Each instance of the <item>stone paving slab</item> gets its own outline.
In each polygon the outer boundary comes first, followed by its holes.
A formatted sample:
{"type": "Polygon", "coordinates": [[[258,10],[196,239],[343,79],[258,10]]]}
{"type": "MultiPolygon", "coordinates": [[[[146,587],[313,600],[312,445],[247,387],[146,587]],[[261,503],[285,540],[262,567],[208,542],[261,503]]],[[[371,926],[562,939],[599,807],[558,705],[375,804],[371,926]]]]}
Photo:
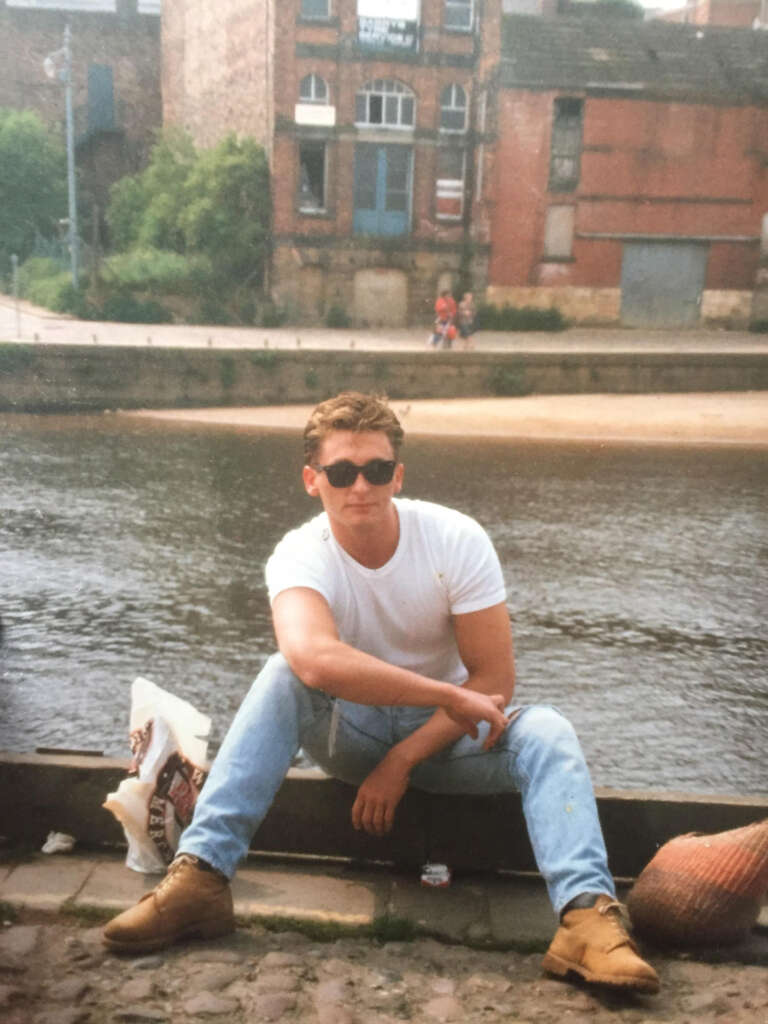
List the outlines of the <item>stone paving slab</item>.
{"type": "Polygon", "coordinates": [[[388,912],[394,917],[409,920],[415,925],[418,931],[425,932],[454,941],[482,940],[489,937],[489,925],[485,887],[480,881],[455,879],[447,888],[435,888],[422,886],[419,878],[399,874],[392,882],[388,907],[388,912]]]}
{"type": "Polygon", "coordinates": [[[95,907],[112,910],[117,913],[135,904],[144,894],[155,886],[162,876],[141,874],[127,868],[121,859],[95,860],[91,873],[82,887],[72,898],[73,904],[80,907],[95,907]]]}
{"type": "Polygon", "coordinates": [[[369,925],[380,914],[386,895],[385,876],[378,877],[361,873],[345,877],[314,867],[299,867],[289,870],[276,867],[255,867],[247,866],[239,871],[234,880],[232,888],[236,914],[245,917],[270,917],[293,918],[355,926],[369,925]]]}
{"type": "Polygon", "coordinates": [[[39,856],[14,867],[0,885],[0,900],[44,911],[56,911],[76,896],[94,869],[96,862],[89,858],[58,856],[49,857],[39,856]]]}

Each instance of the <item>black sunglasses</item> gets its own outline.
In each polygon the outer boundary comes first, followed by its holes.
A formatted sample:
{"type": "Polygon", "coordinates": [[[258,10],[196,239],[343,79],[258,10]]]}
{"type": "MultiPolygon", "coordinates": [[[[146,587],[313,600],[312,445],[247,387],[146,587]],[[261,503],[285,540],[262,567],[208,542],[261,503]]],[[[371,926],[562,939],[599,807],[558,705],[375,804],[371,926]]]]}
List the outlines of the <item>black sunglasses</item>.
{"type": "Polygon", "coordinates": [[[362,473],[365,480],[372,485],[384,485],[391,482],[397,464],[395,460],[387,460],[375,458],[360,466],[349,460],[342,460],[329,465],[313,465],[314,470],[325,472],[328,482],[335,488],[342,488],[352,486],[357,479],[358,474],[362,473]]]}

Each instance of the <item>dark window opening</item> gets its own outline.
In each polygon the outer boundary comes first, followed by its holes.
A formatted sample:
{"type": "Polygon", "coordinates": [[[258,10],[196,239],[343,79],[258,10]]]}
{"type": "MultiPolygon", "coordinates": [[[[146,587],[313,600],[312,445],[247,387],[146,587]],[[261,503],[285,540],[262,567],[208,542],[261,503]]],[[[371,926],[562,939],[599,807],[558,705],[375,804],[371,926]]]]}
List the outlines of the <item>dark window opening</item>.
{"type": "Polygon", "coordinates": [[[301,5],[301,12],[302,16],[310,18],[329,18],[329,0],[302,0],[301,5]]]}
{"type": "Polygon", "coordinates": [[[325,210],[326,204],[326,145],[322,142],[304,142],[299,145],[299,164],[300,168],[299,189],[299,209],[305,212],[321,212],[325,210]]]}
{"type": "Polygon", "coordinates": [[[88,132],[112,131],[115,127],[114,108],[113,73],[111,66],[96,64],[91,64],[88,70],[88,132]]]}
{"type": "Polygon", "coordinates": [[[573,191],[577,188],[580,178],[580,162],[582,141],[583,102],[579,99],[564,98],[555,100],[552,130],[549,183],[549,190],[553,192],[564,192],[573,191]]]}

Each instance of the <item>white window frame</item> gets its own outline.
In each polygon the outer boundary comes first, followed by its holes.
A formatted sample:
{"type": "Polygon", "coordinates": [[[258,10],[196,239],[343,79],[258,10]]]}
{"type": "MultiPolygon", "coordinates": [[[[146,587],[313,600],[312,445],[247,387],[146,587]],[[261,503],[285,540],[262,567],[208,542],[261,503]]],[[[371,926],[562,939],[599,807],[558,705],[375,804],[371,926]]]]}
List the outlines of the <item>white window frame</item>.
{"type": "MultiPolygon", "coordinates": [[[[441,178],[436,175],[435,188],[436,216],[437,220],[456,222],[463,221],[465,204],[467,162],[467,151],[465,147],[459,151],[461,155],[461,178],[441,178]],[[439,213],[439,199],[454,200],[458,199],[460,203],[459,212],[455,214],[439,213]]],[[[437,159],[440,160],[440,150],[438,150],[437,159]]]]}
{"type": "Polygon", "coordinates": [[[394,79],[378,79],[367,82],[356,94],[355,101],[356,106],[355,125],[361,128],[372,128],[388,130],[399,130],[412,131],[415,125],[416,115],[416,95],[409,87],[394,79]],[[382,118],[380,122],[370,120],[372,101],[375,97],[381,101],[382,118]],[[386,120],[388,103],[394,96],[396,100],[397,121],[386,120]],[[365,120],[357,120],[358,100],[363,97],[365,105],[365,120]],[[410,101],[412,118],[409,122],[403,122],[402,117],[406,101],[410,101]]]}
{"type": "Polygon", "coordinates": [[[475,11],[474,0],[444,0],[443,15],[443,22],[444,28],[450,31],[471,33],[474,29],[475,21],[475,11]]]}
{"type": "Polygon", "coordinates": [[[467,132],[468,118],[468,95],[462,84],[453,82],[449,84],[442,90],[440,98],[440,132],[448,134],[463,134],[467,132]],[[461,127],[450,127],[443,124],[443,114],[451,115],[461,111],[463,115],[463,123],[461,127]],[[444,102],[447,93],[449,93],[448,102],[444,102]],[[459,97],[463,98],[463,102],[458,102],[459,97]]]}
{"type": "Polygon", "coordinates": [[[299,102],[328,105],[329,101],[329,89],[326,80],[321,76],[315,72],[311,72],[303,77],[299,84],[299,102]],[[304,84],[308,82],[309,88],[306,94],[303,90],[304,84]],[[322,86],[322,95],[319,90],[318,85],[322,86]]]}

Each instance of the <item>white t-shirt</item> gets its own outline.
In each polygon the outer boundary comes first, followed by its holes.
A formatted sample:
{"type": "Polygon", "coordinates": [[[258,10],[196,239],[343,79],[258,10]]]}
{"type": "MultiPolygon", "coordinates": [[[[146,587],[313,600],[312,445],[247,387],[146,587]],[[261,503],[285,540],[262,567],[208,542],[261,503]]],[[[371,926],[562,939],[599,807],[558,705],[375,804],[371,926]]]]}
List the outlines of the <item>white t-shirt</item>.
{"type": "Polygon", "coordinates": [[[325,512],[284,536],[267,562],[265,572],[270,602],[283,590],[302,586],[318,591],[328,602],[341,640],[357,649],[398,666],[444,682],[463,683],[469,675],[460,658],[451,623],[451,615],[468,613],[492,606],[506,599],[499,559],[486,532],[475,520],[457,511],[426,501],[394,498],[400,525],[399,544],[391,559],[379,569],[366,568],[344,551],[334,538],[325,512]]]}

